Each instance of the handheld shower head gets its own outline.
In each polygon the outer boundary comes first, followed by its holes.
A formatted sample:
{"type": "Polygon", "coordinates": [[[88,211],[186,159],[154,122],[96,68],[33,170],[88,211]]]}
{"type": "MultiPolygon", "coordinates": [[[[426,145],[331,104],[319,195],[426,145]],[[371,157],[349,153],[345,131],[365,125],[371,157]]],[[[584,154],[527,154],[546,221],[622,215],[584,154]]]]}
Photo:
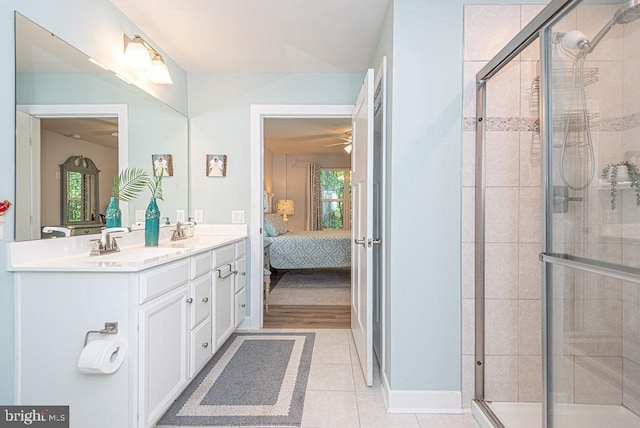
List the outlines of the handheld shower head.
{"type": "Polygon", "coordinates": [[[640,0],[631,0],[628,1],[617,9],[612,18],[594,37],[590,42],[588,42],[584,51],[584,55],[589,54],[599,44],[602,39],[611,29],[611,28],[617,24],[627,24],[640,19],[640,0]]]}
{"type": "Polygon", "coordinates": [[[640,0],[631,0],[624,5],[620,7],[614,16],[615,23],[620,24],[627,24],[635,21],[640,19],[640,0]]]}

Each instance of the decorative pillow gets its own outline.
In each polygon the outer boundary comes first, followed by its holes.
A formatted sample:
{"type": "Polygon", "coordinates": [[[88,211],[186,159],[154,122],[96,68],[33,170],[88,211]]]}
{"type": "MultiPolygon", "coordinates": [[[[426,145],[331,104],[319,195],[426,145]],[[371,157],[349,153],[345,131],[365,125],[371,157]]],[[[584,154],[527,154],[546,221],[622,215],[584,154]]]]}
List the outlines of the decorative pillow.
{"type": "Polygon", "coordinates": [[[288,227],[281,216],[278,214],[273,213],[269,214],[264,214],[264,228],[265,236],[273,237],[281,235],[288,232],[288,227]]]}

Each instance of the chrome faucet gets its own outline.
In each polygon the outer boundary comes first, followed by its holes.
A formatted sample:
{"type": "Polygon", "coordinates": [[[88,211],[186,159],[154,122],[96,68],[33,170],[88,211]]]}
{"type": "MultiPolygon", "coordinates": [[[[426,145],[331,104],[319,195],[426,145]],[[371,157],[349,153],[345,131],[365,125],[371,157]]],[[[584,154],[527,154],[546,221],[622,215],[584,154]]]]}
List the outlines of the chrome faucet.
{"type": "Polygon", "coordinates": [[[106,228],[101,231],[101,240],[91,240],[94,244],[91,249],[90,256],[97,256],[103,254],[114,252],[119,252],[120,250],[117,243],[116,238],[111,236],[114,233],[122,232],[123,233],[128,233],[129,229],[125,227],[117,227],[113,228],[106,228]]]}
{"type": "Polygon", "coordinates": [[[195,223],[190,221],[185,223],[178,221],[176,224],[176,228],[173,232],[171,239],[171,241],[176,241],[185,239],[189,238],[193,236],[193,228],[195,225],[195,223]]]}
{"type": "Polygon", "coordinates": [[[172,231],[174,232],[172,234],[171,241],[176,241],[184,239],[186,239],[185,231],[183,222],[177,221],[176,224],[176,229],[172,231]]]}

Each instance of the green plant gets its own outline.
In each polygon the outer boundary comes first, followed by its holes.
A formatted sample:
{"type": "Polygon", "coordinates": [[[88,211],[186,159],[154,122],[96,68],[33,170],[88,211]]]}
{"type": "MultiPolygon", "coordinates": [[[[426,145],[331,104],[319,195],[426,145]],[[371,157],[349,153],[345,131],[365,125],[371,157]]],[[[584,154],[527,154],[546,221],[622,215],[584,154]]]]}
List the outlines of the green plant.
{"type": "Polygon", "coordinates": [[[149,181],[149,176],[143,169],[135,167],[133,168],[125,168],[118,175],[114,177],[114,181],[112,189],[112,196],[122,201],[129,201],[133,199],[142,191],[149,181]]]}
{"type": "Polygon", "coordinates": [[[159,175],[155,175],[151,177],[148,177],[147,186],[151,192],[151,197],[158,199],[163,200],[162,189],[162,184],[163,172],[159,175]]]}
{"type": "Polygon", "coordinates": [[[635,189],[636,199],[636,205],[640,207],[640,173],[637,166],[633,163],[628,161],[624,161],[613,164],[609,164],[604,167],[601,173],[601,178],[605,179],[611,186],[610,195],[611,209],[615,211],[616,204],[618,177],[618,169],[623,166],[627,168],[630,181],[630,187],[635,189]]]}

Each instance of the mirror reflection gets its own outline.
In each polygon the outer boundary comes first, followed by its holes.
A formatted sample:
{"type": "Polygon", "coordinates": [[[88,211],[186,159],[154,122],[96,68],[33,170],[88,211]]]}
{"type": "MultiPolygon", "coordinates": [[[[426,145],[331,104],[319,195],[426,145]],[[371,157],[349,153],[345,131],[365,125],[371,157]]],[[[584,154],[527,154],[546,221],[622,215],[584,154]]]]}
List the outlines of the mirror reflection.
{"type": "MultiPolygon", "coordinates": [[[[114,73],[91,62],[89,57],[25,17],[16,12],[16,205],[16,241],[99,232],[111,193],[111,186],[118,171],[128,166],[140,167],[152,173],[154,156],[160,153],[172,155],[173,175],[163,180],[164,201],[157,202],[163,217],[169,217],[175,223],[176,210],[188,210],[188,159],[187,155],[188,129],[186,117],[142,90],[117,78],[114,73]],[[72,157],[89,158],[100,172],[99,176],[65,174],[59,166],[72,157]],[[79,200],[72,190],[77,183],[83,194],[79,200]],[[61,193],[64,187],[70,192],[61,193]]],[[[149,203],[150,195],[143,193],[137,199],[126,204],[121,203],[123,226],[130,226],[149,203]]]]}
{"type": "Polygon", "coordinates": [[[98,185],[100,172],[93,161],[81,155],[69,157],[64,163],[60,165],[61,179],[62,186],[60,192],[61,220],[62,225],[69,227],[83,225],[87,226],[94,225],[101,225],[100,215],[98,211],[99,203],[99,196],[98,185]]]}

